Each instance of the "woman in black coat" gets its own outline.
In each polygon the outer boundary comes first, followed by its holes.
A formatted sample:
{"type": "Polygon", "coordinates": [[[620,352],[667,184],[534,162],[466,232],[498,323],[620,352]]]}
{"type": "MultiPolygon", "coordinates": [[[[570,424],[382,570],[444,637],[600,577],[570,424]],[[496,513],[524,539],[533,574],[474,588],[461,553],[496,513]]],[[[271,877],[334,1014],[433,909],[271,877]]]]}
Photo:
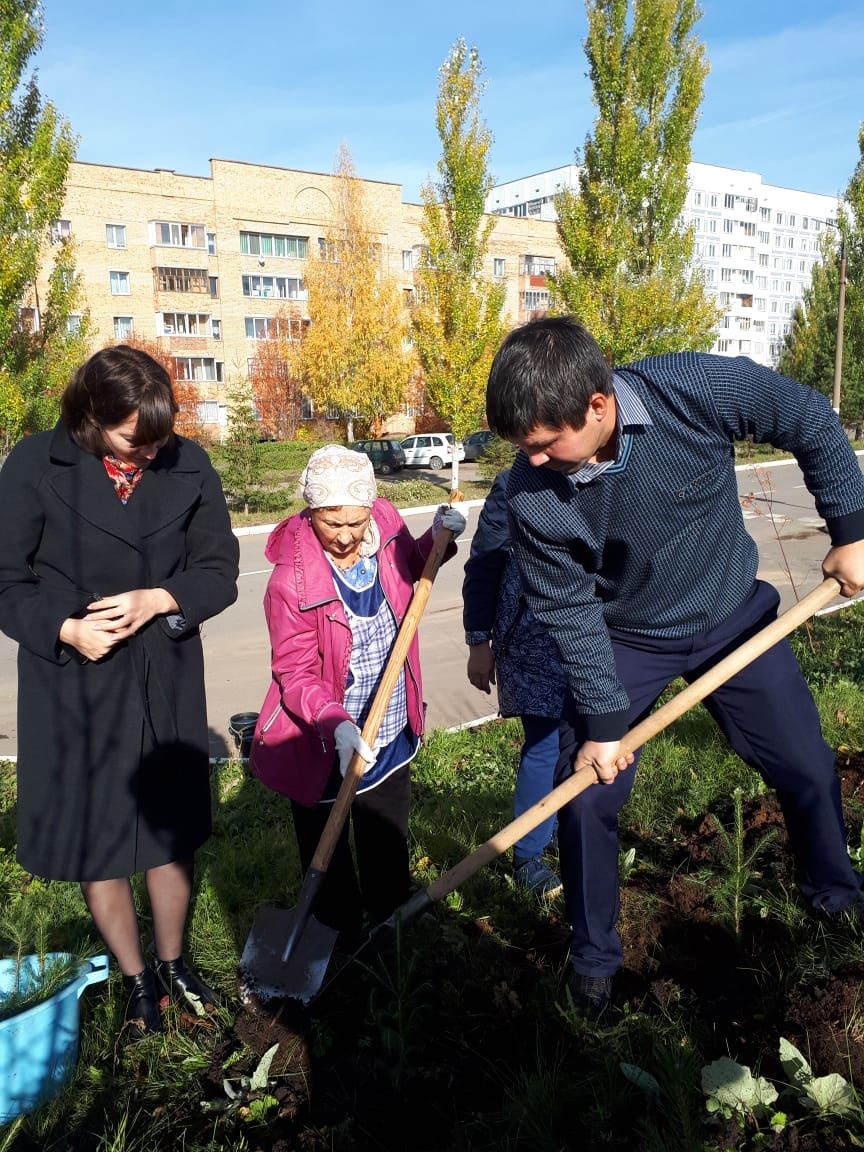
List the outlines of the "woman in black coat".
{"type": "Polygon", "coordinates": [[[17,444],[0,473],[5,542],[0,553],[0,628],[19,644],[17,819],[19,861],[26,870],[47,878],[79,881],[93,920],[124,975],[128,995],[127,1020],[131,1036],[161,1030],[158,990],[211,1005],[215,995],[182,961],[182,942],[192,887],[194,852],[211,833],[208,745],[200,624],[235,601],[239,554],[218,477],[201,447],[172,433],[176,406],[167,372],[144,351],[121,345],[97,352],[77,372],[63,395],[60,421],[53,431],[32,435],[17,444]],[[153,917],[155,965],[145,964],[129,876],[144,870],[153,917]]]}

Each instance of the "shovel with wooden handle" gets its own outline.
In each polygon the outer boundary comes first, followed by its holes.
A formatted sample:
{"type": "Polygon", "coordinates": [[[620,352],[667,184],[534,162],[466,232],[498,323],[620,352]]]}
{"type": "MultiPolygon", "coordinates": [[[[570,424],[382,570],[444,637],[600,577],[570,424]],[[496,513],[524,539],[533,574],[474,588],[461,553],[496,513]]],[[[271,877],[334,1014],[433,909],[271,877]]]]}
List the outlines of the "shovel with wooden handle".
{"type": "MultiPolygon", "coordinates": [[[[834,578],[827,578],[803,599],[745,642],[670,700],[631,729],[621,740],[621,754],[633,752],[752,662],[839,594],[840,585],[834,578]]],[[[369,946],[376,935],[394,930],[398,921],[404,924],[450,893],[566,804],[598,781],[594,769],[587,767],[579,770],[445,873],[396,909],[388,920],[374,928],[355,953],[352,959],[369,946]]]]}
{"type": "MultiPolygon", "coordinates": [[[[367,764],[356,751],[348,766],[301,887],[296,906],[292,910],[266,906],[258,909],[241,957],[239,968],[241,997],[248,1002],[252,997],[264,1002],[277,998],[291,998],[307,1003],[316,993],[322,984],[339,932],[323,924],[312,915],[314,903],[322,886],[357,790],[367,764]]],[[[362,739],[372,749],[429,598],[434,580],[454,533],[443,526],[437,534],[396,637],[362,731],[362,739]]],[[[451,492],[450,503],[461,500],[461,493],[451,492]]]]}

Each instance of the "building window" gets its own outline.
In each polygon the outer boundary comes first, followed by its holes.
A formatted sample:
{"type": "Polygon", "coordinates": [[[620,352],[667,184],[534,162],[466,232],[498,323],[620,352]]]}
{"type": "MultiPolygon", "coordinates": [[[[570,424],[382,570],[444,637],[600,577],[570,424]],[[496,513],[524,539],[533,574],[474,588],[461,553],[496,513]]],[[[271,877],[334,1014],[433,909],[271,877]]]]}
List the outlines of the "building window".
{"type": "Polygon", "coordinates": [[[701,191],[695,191],[693,194],[693,204],[696,206],[701,206],[703,197],[701,191]]]}
{"type": "Polygon", "coordinates": [[[154,270],[154,279],[156,291],[185,292],[206,294],[208,290],[208,277],[206,269],[200,269],[158,266],[154,270]]]}
{"type": "Polygon", "coordinates": [[[769,254],[760,254],[758,258],[758,262],[760,267],[769,267],[769,254]]]}
{"type": "Polygon", "coordinates": [[[726,233],[732,233],[734,226],[734,221],[730,219],[723,219],[723,231],[726,233]]]}
{"type": "Polygon", "coordinates": [[[721,256],[725,258],[727,257],[731,257],[732,253],[732,245],[729,243],[723,243],[721,250],[721,256]]]}
{"type": "Polygon", "coordinates": [[[133,316],[113,316],[113,323],[114,337],[118,340],[125,340],[129,338],[133,335],[133,316]]]}
{"type": "Polygon", "coordinates": [[[788,226],[792,227],[796,227],[796,214],[790,214],[788,220],[788,226]]]}
{"type": "Polygon", "coordinates": [[[770,222],[771,211],[769,207],[765,207],[763,206],[760,210],[760,216],[761,220],[770,222]]]}
{"type": "Polygon", "coordinates": [[[314,418],[314,405],[312,399],[308,395],[304,395],[301,400],[300,413],[300,418],[303,420],[310,420],[314,418]]]}
{"type": "Polygon", "coordinates": [[[760,230],[758,233],[758,243],[765,245],[770,245],[770,234],[768,231],[764,231],[760,230]]]}
{"type": "Polygon", "coordinates": [[[210,319],[209,314],[178,312],[165,312],[157,315],[157,335],[179,335],[197,337],[206,337],[211,334],[210,319]]]}
{"type": "Polygon", "coordinates": [[[178,357],[173,357],[175,369],[175,378],[184,381],[224,381],[224,364],[211,357],[178,357]]]}
{"type": "Polygon", "coordinates": [[[705,221],[705,231],[712,234],[716,234],[717,230],[717,218],[712,218],[705,221]]]}
{"type": "Polygon", "coordinates": [[[547,291],[525,291],[520,294],[520,309],[527,311],[531,311],[548,309],[550,304],[550,293],[547,291]]]}
{"type": "Polygon", "coordinates": [[[206,236],[206,243],[208,255],[212,256],[216,256],[216,233],[207,231],[206,236]]]}
{"type": "Polygon", "coordinates": [[[768,277],[760,275],[755,278],[755,284],[757,289],[761,289],[765,290],[768,286],[768,277]]]}
{"type": "Polygon", "coordinates": [[[775,222],[778,226],[782,226],[784,222],[784,215],[782,211],[777,211],[775,217],[775,222]]]}
{"type": "Polygon", "coordinates": [[[406,308],[413,308],[415,303],[415,295],[413,287],[408,287],[403,289],[403,306],[406,308]]]}
{"type": "Polygon", "coordinates": [[[81,314],[72,313],[67,316],[66,323],[66,328],[67,334],[74,336],[78,334],[80,330],[81,320],[81,314]]]}
{"type": "Polygon", "coordinates": [[[127,247],[126,236],[126,229],[125,225],[115,224],[106,224],[106,243],[109,248],[125,249],[127,247]]]}
{"type": "Polygon", "coordinates": [[[706,246],[706,256],[710,258],[714,258],[716,254],[716,245],[713,243],[708,243],[706,246]]]}
{"type": "Polygon", "coordinates": [[[109,277],[110,291],[112,295],[127,295],[131,294],[130,278],[130,273],[123,271],[109,271],[109,277]]]}
{"type": "Polygon", "coordinates": [[[293,318],[256,316],[248,316],[244,318],[245,332],[247,339],[260,340],[269,340],[279,338],[290,340],[299,340],[308,326],[308,321],[293,318]]]}
{"type": "Polygon", "coordinates": [[[216,318],[211,318],[211,322],[212,338],[216,340],[221,340],[221,320],[216,318]]]}
{"type": "Polygon", "coordinates": [[[58,219],[53,221],[49,229],[51,241],[55,243],[68,238],[72,235],[71,221],[67,219],[58,219]]]}
{"type": "Polygon", "coordinates": [[[300,300],[307,300],[307,294],[304,282],[300,278],[294,277],[250,275],[243,275],[242,280],[242,291],[244,296],[253,297],[300,300]]]}
{"type": "Polygon", "coordinates": [[[708,195],[708,208],[716,208],[718,204],[718,195],[713,193],[708,195]]]}
{"type": "Polygon", "coordinates": [[[496,278],[501,278],[505,277],[505,258],[494,258],[493,263],[493,273],[496,278]]]}
{"type": "Polygon", "coordinates": [[[701,217],[693,217],[691,222],[693,227],[694,231],[698,232],[702,231],[702,221],[701,217]]]}
{"type": "Polygon", "coordinates": [[[402,268],[404,272],[410,272],[414,271],[414,250],[402,250],[402,268]]]}
{"type": "Polygon", "coordinates": [[[204,225],[175,222],[157,221],[151,223],[151,239],[153,244],[160,246],[165,246],[202,249],[206,249],[206,231],[204,225]]]}
{"type": "Polygon", "coordinates": [[[766,302],[765,298],[758,298],[758,296],[755,300],[755,307],[757,311],[765,311],[766,306],[766,302]]]}
{"type": "Polygon", "coordinates": [[[549,257],[529,255],[521,256],[520,263],[520,274],[525,275],[555,275],[556,263],[554,257],[549,257]]]}
{"type": "Polygon", "coordinates": [[[739,221],[738,223],[743,230],[744,234],[749,237],[752,237],[756,235],[756,226],[754,222],[739,221]]]}
{"type": "Polygon", "coordinates": [[[240,254],[267,257],[293,258],[306,260],[308,256],[308,237],[285,234],[277,234],[240,231],[240,254]]]}
{"type": "Polygon", "coordinates": [[[731,282],[732,274],[732,270],[729,268],[721,268],[721,281],[726,283],[731,282]]]}
{"type": "Polygon", "coordinates": [[[729,305],[730,301],[731,295],[728,291],[724,291],[719,293],[718,299],[721,307],[725,307],[729,305]]]}
{"type": "Polygon", "coordinates": [[[749,353],[751,349],[751,341],[748,339],[743,339],[739,341],[739,352],[744,353],[749,353]]]}
{"type": "Polygon", "coordinates": [[[208,279],[209,294],[211,298],[215,299],[219,297],[218,282],[218,277],[210,276],[208,279]]]}
{"type": "Polygon", "coordinates": [[[730,340],[725,338],[717,340],[717,348],[718,352],[723,353],[728,353],[731,342],[730,340]]]}
{"type": "Polygon", "coordinates": [[[730,193],[726,193],[724,196],[724,208],[734,208],[735,204],[735,198],[734,194],[730,193]]]}
{"type": "Polygon", "coordinates": [[[212,400],[208,400],[197,403],[197,417],[199,422],[203,424],[219,424],[219,406],[218,401],[212,400]]]}

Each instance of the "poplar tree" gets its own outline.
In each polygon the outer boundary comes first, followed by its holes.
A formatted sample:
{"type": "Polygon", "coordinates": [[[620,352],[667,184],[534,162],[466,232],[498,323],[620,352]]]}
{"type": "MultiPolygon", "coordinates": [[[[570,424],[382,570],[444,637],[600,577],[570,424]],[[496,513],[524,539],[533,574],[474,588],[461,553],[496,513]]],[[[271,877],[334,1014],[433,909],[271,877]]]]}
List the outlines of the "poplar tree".
{"type": "Polygon", "coordinates": [[[687,349],[706,350],[712,345],[718,315],[698,273],[689,269],[694,235],[679,222],[687,193],[691,144],[708,67],[704,47],[693,31],[701,14],[694,0],[631,0],[609,0],[587,0],[588,36],[584,44],[598,117],[576,161],[581,164],[578,190],[566,189],[557,196],[558,234],[569,264],[552,282],[556,308],[576,314],[596,338],[610,362],[618,363],[647,355],[687,349]]]}
{"type": "Polygon", "coordinates": [[[39,0],[2,0],[0,7],[0,450],[6,449],[24,432],[49,426],[56,419],[59,395],[75,365],[87,355],[87,312],[71,321],[80,297],[71,238],[59,236],[52,225],[61,216],[68,170],[76,148],[71,129],[50,101],[42,100],[35,73],[27,75],[30,61],[42,43],[44,28],[39,0]],[[36,283],[44,261],[52,263],[46,292],[40,297],[36,283]]]}
{"type": "MultiPolygon", "coordinates": [[[[422,189],[424,250],[415,276],[417,300],[412,311],[413,340],[423,372],[427,400],[459,440],[478,425],[484,411],[486,383],[491,362],[506,329],[502,314],[504,287],[486,280],[482,270],[495,217],[484,215],[485,200],[493,182],[486,163],[493,137],[480,117],[482,64],[476,49],[458,39],[440,70],[435,122],[443,151],[437,165],[438,181],[428,181],[422,189]]],[[[458,462],[453,461],[452,488],[458,487],[458,462]]]]}
{"type": "Polygon", "coordinates": [[[335,173],[335,211],[318,254],[312,253],[305,270],[310,326],[292,355],[294,372],[318,408],[340,411],[346,420],[348,441],[354,439],[354,422],[357,418],[374,427],[403,404],[411,372],[411,361],[407,352],[401,288],[384,263],[381,244],[350,155],[344,144],[338,155],[335,173]]]}
{"type": "Polygon", "coordinates": [[[862,124],[858,134],[859,158],[838,209],[837,230],[827,233],[823,240],[823,258],[812,270],[811,281],[793,315],[791,331],[784,337],[778,365],[780,371],[828,395],[833,397],[835,354],[838,336],[839,260],[840,235],[846,238],[847,260],[840,409],[840,420],[859,437],[864,426],[864,128],[862,124]]]}

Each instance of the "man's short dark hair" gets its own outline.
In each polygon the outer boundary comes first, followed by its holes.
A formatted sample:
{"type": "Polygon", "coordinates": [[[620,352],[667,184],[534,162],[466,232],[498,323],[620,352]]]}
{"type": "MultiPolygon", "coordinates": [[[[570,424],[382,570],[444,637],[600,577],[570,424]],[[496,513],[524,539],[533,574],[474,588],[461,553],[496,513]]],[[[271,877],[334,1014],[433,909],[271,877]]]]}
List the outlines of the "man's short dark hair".
{"type": "Polygon", "coordinates": [[[613,373],[596,342],[586,329],[571,316],[556,316],[531,321],[510,332],[496,354],[490,372],[486,394],[486,410],[489,427],[502,438],[509,439],[527,434],[538,425],[560,428],[569,426],[579,430],[586,422],[590,398],[595,393],[612,394],[613,373]]]}
{"type": "Polygon", "coordinates": [[[61,419],[70,436],[80,448],[99,456],[107,454],[102,430],[121,424],[137,411],[135,444],[152,444],[171,436],[178,408],[168,373],[160,363],[143,350],[126,345],[114,345],[98,351],[79,367],[63,394],[61,401],[61,419]]]}

